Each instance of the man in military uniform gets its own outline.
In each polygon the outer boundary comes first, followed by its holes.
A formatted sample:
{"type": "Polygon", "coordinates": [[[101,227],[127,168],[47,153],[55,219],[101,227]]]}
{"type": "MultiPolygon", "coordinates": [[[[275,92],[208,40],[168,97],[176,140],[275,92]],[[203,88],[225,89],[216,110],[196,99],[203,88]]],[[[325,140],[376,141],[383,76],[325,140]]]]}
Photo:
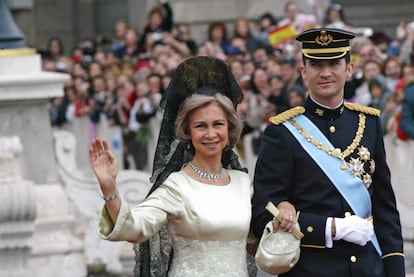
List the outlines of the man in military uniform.
{"type": "Polygon", "coordinates": [[[252,222],[252,228],[257,237],[260,237],[267,222],[272,221],[272,215],[264,209],[269,200],[280,208],[283,220],[278,227],[290,232],[297,221],[304,235],[301,241],[301,256],[299,262],[288,272],[279,276],[347,277],[352,276],[365,277],[405,277],[403,247],[400,222],[393,190],[391,185],[389,168],[386,163],[379,113],[376,109],[344,102],[344,86],[346,79],[352,75],[353,65],[350,61],[350,41],[355,35],[351,32],[335,29],[321,28],[308,30],[298,35],[296,39],[302,43],[303,64],[301,73],[309,93],[304,107],[295,107],[271,118],[271,124],[266,128],[255,171],[252,222]]]}

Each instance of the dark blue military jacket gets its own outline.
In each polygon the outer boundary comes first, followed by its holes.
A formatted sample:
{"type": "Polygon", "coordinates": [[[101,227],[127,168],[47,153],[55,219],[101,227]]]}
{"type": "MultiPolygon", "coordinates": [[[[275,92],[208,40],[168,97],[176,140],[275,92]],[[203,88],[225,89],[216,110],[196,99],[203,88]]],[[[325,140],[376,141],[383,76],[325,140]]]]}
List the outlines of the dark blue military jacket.
{"type": "MultiPolygon", "coordinates": [[[[351,174],[358,174],[364,179],[371,198],[374,228],[382,251],[382,258],[378,254],[370,241],[366,246],[361,246],[341,240],[334,242],[333,248],[325,248],[325,225],[328,217],[342,217],[354,213],[342,196],[316,163],[302,147],[297,140],[283,124],[271,124],[266,128],[255,170],[252,221],[252,228],[257,237],[261,237],[265,224],[273,218],[265,209],[266,202],[271,201],[276,205],[282,201],[286,200],[292,203],[299,213],[298,221],[305,236],[301,242],[301,256],[297,265],[289,272],[279,276],[302,277],[401,277],[405,276],[404,269],[403,244],[399,215],[390,179],[390,173],[386,161],[378,110],[353,104],[343,105],[335,110],[323,108],[308,98],[304,113],[321,131],[335,147],[344,151],[355,139],[361,112],[366,118],[365,127],[355,150],[344,159],[349,163],[360,163],[351,174]],[[361,157],[361,147],[368,148],[370,156],[368,160],[361,157]]],[[[282,122],[292,117],[292,111],[278,115],[273,122],[282,122]]]]}

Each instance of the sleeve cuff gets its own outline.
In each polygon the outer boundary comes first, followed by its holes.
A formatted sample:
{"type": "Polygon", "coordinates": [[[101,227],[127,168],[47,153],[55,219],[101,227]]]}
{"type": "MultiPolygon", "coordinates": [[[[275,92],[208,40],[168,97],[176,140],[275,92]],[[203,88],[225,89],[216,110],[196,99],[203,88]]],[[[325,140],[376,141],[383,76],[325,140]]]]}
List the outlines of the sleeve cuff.
{"type": "Polygon", "coordinates": [[[332,217],[328,217],[326,221],[325,234],[325,245],[327,248],[331,248],[333,247],[332,230],[331,231],[332,223],[332,217]]]}
{"type": "Polygon", "coordinates": [[[107,211],[105,206],[103,207],[98,227],[98,232],[101,238],[109,240],[114,240],[119,234],[129,212],[129,208],[127,203],[121,199],[121,203],[117,219],[118,220],[114,223],[113,223],[107,211]]]}

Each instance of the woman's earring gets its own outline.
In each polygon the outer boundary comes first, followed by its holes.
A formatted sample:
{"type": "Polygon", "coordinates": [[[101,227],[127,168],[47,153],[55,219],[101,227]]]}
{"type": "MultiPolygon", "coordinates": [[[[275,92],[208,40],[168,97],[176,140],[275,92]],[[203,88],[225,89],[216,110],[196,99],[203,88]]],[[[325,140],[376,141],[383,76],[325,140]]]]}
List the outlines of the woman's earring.
{"type": "Polygon", "coordinates": [[[191,145],[190,141],[189,143],[187,143],[186,149],[189,150],[190,150],[191,146],[191,145]]]}

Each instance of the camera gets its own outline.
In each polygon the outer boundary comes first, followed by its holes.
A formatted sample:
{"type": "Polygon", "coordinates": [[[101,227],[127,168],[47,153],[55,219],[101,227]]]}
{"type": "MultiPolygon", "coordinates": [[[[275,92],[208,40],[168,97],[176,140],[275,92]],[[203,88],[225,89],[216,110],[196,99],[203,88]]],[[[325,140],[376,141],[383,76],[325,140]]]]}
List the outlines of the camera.
{"type": "Polygon", "coordinates": [[[82,42],[80,46],[84,55],[93,55],[94,53],[94,46],[92,42],[88,41],[83,41],[85,42],[82,42]]]}
{"type": "Polygon", "coordinates": [[[154,41],[161,41],[163,37],[162,33],[160,32],[155,32],[152,34],[154,41]]]}

